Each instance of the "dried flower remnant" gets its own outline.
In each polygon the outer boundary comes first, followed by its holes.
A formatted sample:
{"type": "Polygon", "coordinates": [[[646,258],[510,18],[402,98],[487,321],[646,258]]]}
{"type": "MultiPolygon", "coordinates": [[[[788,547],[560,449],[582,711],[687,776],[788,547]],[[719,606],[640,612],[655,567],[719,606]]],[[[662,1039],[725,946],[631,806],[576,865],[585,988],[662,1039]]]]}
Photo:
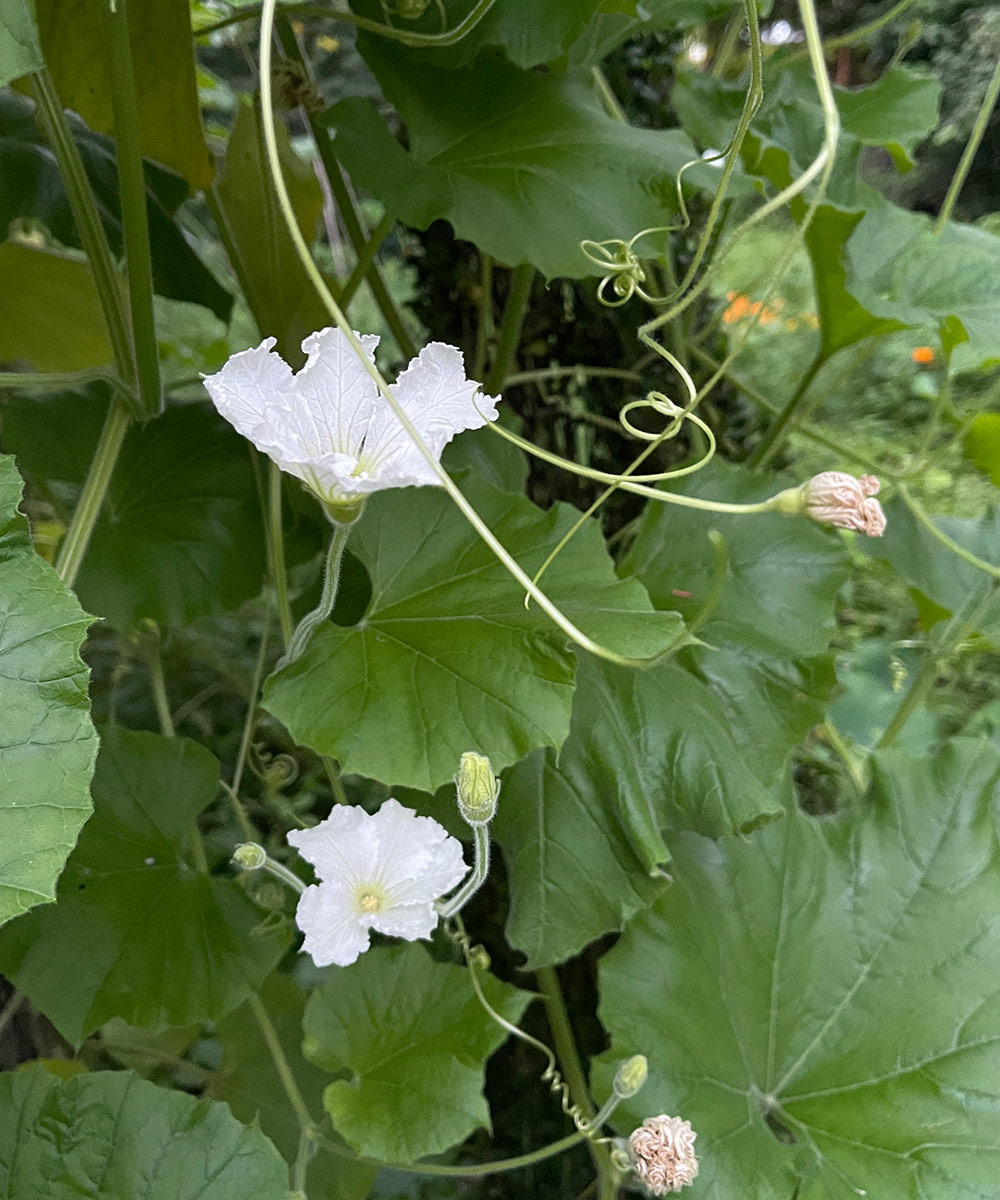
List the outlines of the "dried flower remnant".
{"type": "Polygon", "coordinates": [[[863,533],[870,537],[881,536],[886,528],[886,517],[879,502],[873,498],[880,490],[879,480],[868,474],[859,479],[844,472],[830,471],[816,475],[800,488],[806,514],[817,522],[863,533]]]}
{"type": "Polygon", "coordinates": [[[358,806],[336,806],[328,818],[312,829],[290,832],[287,839],[314,867],[321,883],[306,888],[299,901],[295,920],[305,935],[303,948],[319,966],[352,964],[370,945],[370,930],[411,940],[429,937],[439,919],[434,901],[457,885],[466,873],[461,843],[430,817],[422,817],[389,798],[373,816],[358,806]]]}
{"type": "Polygon", "coordinates": [[[645,1119],[642,1125],[631,1134],[628,1140],[628,1152],[635,1174],[650,1195],[659,1196],[678,1191],[694,1180],[698,1173],[698,1165],[694,1150],[695,1134],[689,1122],[678,1117],[661,1115],[645,1119]]]}

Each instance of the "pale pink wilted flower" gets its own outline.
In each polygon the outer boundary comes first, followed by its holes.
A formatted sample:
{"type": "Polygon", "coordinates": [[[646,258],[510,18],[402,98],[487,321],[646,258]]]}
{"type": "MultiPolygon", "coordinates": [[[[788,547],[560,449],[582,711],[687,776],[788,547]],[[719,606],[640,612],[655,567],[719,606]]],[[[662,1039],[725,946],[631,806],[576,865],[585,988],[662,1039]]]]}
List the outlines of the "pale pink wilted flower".
{"type": "Polygon", "coordinates": [[[370,945],[370,930],[411,940],[429,937],[439,919],[435,901],[458,884],[467,872],[461,844],[431,817],[423,817],[389,798],[374,815],[357,806],[335,806],[329,817],[314,828],[288,833],[288,840],[314,867],[321,883],[307,887],[298,902],[296,922],[305,935],[303,948],[319,966],[352,964],[370,945]]]}
{"type": "Polygon", "coordinates": [[[678,1117],[660,1115],[647,1118],[639,1128],[633,1131],[628,1140],[628,1151],[636,1176],[650,1194],[657,1196],[680,1191],[682,1187],[692,1182],[698,1174],[698,1165],[694,1150],[695,1134],[689,1122],[678,1117]]]}
{"type": "Polygon", "coordinates": [[[863,533],[870,537],[881,536],[886,526],[886,517],[879,502],[873,498],[880,490],[879,480],[872,475],[864,475],[859,479],[845,472],[827,471],[816,475],[801,487],[806,514],[817,522],[863,533]]]}

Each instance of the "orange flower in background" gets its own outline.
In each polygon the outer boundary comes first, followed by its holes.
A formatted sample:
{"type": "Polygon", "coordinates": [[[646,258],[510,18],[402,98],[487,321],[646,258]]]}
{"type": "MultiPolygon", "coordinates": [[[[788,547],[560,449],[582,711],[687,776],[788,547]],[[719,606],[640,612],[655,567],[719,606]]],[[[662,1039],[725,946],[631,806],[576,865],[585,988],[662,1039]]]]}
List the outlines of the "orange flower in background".
{"type": "Polygon", "coordinates": [[[733,292],[727,292],[726,298],[729,303],[722,316],[724,323],[731,324],[747,315],[751,309],[749,298],[745,295],[733,292]]]}
{"type": "Polygon", "coordinates": [[[936,357],[934,349],[929,346],[919,346],[912,351],[911,357],[914,362],[920,365],[928,365],[934,362],[936,357]]]}

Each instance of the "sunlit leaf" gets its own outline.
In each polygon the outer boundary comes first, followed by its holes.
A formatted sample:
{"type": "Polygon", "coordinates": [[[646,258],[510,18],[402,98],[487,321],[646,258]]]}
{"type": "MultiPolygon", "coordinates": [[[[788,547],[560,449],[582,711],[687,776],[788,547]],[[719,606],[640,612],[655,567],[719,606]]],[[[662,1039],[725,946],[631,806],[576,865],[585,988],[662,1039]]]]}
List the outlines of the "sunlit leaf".
{"type": "MultiPolygon", "coordinates": [[[[59,243],[79,249],[81,245],[56,157],[35,120],[33,104],[9,90],[0,94],[0,231],[5,231],[15,218],[41,222],[59,243]]],[[[233,301],[198,256],[191,243],[174,218],[188,191],[183,179],[156,163],[144,162],[144,173],[154,289],[158,295],[206,306],[221,320],[229,320],[233,301]]],[[[124,238],[119,198],[115,142],[111,138],[92,131],[73,113],[67,113],[67,122],[93,195],[95,207],[114,255],[123,254],[124,238]]]]}
{"type": "Polygon", "coordinates": [[[4,731],[0,748],[0,923],[54,898],[56,881],[80,830],[91,811],[89,785],[97,750],[97,737],[90,720],[87,690],[88,674],[79,653],[90,620],[53,571],[33,550],[26,520],[18,511],[22,485],[12,457],[0,456],[0,676],[0,722],[4,731]]]}
{"type": "Polygon", "coordinates": [[[13,241],[0,243],[0,362],[17,363],[35,371],[71,371],[110,364],[112,354],[93,278],[85,261],[13,241]],[[52,337],[53,324],[59,331],[59,337],[52,337]]]}
{"type": "MultiPolygon", "coordinates": [[[[129,39],[136,85],[143,154],[176,170],[196,192],[212,182],[214,164],[204,140],[196,82],[188,0],[128,0],[129,39]]],[[[108,72],[110,68],[105,24],[101,10],[103,0],[35,0],[42,49],[62,103],[80,114],[90,127],[102,133],[113,132],[113,119],[108,72]]]]}
{"type": "Polygon", "coordinates": [[[0,17],[0,88],[19,76],[42,69],[43,61],[31,9],[26,0],[5,0],[4,10],[0,17]]]}

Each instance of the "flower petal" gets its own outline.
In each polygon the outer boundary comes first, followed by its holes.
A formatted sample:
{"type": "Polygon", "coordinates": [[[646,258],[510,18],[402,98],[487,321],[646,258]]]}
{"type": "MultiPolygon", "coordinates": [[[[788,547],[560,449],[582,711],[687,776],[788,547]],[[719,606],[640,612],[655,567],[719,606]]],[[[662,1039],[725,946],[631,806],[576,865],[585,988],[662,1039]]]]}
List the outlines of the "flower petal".
{"type": "MultiPolygon", "coordinates": [[[[466,379],[463,356],[458,349],[445,343],[435,342],[428,344],[399,376],[390,391],[438,458],[449,441],[459,432],[480,427],[497,418],[496,399],[479,394],[477,382],[466,379]]],[[[437,478],[384,399],[380,396],[373,415],[361,457],[361,466],[370,476],[378,478],[380,487],[438,483],[437,478]]]]}
{"type": "Polygon", "coordinates": [[[420,816],[389,798],[372,819],[378,833],[379,843],[379,866],[378,883],[394,905],[432,902],[458,884],[467,872],[461,844],[432,818],[420,816]]]}
{"type": "Polygon", "coordinates": [[[372,928],[385,935],[402,937],[408,940],[426,939],[430,937],[439,920],[439,916],[432,903],[416,903],[395,906],[373,916],[372,928]]]}
{"type": "Polygon", "coordinates": [[[310,954],[317,966],[350,966],[370,945],[369,922],[358,915],[353,905],[354,890],[344,884],[325,883],[308,887],[300,898],[296,912],[296,923],[305,935],[303,950],[310,954]]]}
{"type": "MultiPolygon", "coordinates": [[[[357,489],[342,487],[355,467],[373,412],[377,388],[343,334],[337,329],[326,329],[308,336],[301,345],[309,359],[297,376],[273,350],[275,338],[267,338],[259,347],[233,355],[216,375],[205,377],[204,384],[218,410],[235,428],[286,471],[303,480],[324,499],[335,500],[357,489]]],[[[380,338],[375,335],[358,335],[370,362],[380,338]]]]}
{"type": "Polygon", "coordinates": [[[323,822],[311,829],[290,831],[286,838],[314,868],[319,879],[323,881],[344,881],[353,885],[374,882],[378,875],[382,858],[380,838],[372,816],[358,806],[337,805],[323,822]]]}

